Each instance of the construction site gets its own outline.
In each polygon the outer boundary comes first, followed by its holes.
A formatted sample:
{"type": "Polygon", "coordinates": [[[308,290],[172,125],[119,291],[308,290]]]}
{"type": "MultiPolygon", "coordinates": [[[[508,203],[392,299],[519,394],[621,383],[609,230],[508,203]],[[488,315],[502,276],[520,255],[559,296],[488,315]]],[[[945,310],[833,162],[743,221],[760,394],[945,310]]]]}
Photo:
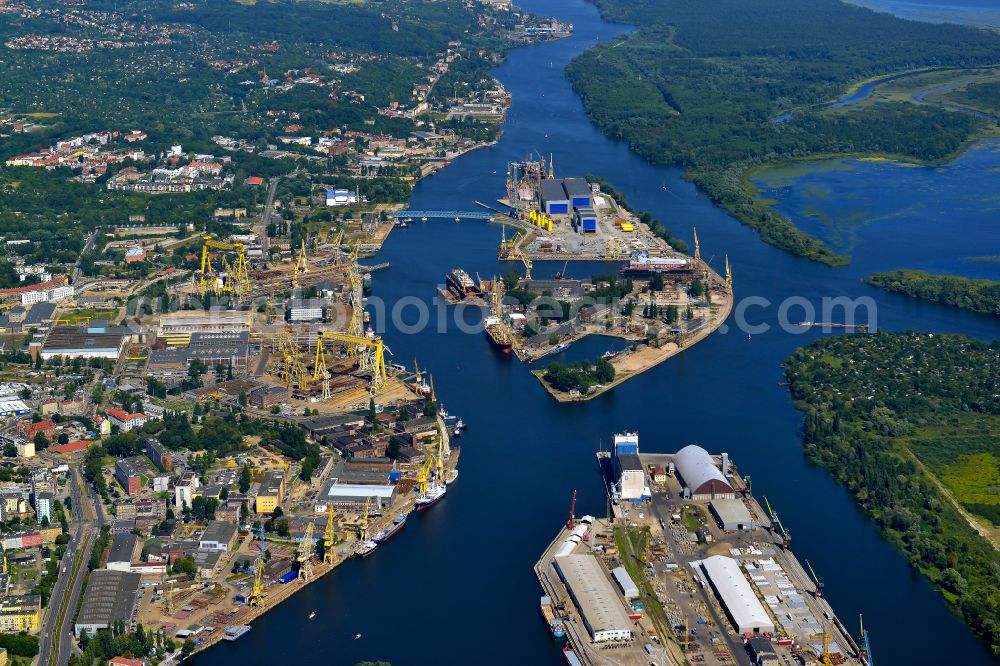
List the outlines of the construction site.
{"type": "Polygon", "coordinates": [[[606,517],[574,519],[572,507],[568,521],[534,567],[544,592],[542,614],[568,638],[564,651],[570,664],[691,664],[744,665],[777,664],[824,665],[873,663],[863,625],[857,642],[824,598],[824,585],[807,561],[804,568],[791,551],[791,534],[765,500],[766,511],[751,494],[749,478],[740,477],[728,455],[714,456],[692,444],[673,454],[639,453],[637,433],[616,434],[612,450],[597,454],[608,492],[606,517]],[[583,568],[575,560],[582,557],[594,562],[583,568]]]}

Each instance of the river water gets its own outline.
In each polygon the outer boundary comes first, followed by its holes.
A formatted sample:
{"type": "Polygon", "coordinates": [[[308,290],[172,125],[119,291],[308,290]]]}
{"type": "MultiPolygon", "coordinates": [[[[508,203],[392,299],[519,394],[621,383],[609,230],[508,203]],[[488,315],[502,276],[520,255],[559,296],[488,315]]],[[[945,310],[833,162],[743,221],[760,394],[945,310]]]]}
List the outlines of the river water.
{"type": "MultiPolygon", "coordinates": [[[[254,623],[253,630],[234,644],[222,644],[193,659],[198,666],[237,660],[243,666],[271,665],[277,661],[348,665],[364,660],[386,660],[395,664],[560,664],[563,657],[541,621],[533,563],[565,520],[572,491],[578,489],[577,513],[604,513],[605,501],[593,454],[617,432],[638,429],[644,451],[673,451],[690,442],[731,454],[759,495],[766,494],[794,535],[793,548],[815,566],[839,615],[852,627],[862,611],[881,664],[930,664],[946,653],[950,662],[971,665],[996,663],[983,647],[856,508],[844,490],[802,456],[801,419],[782,386],[781,360],[819,334],[718,332],[693,348],[589,403],[560,405],[551,400],[523,363],[497,357],[482,335],[432,327],[410,334],[391,326],[384,336],[397,361],[429,368],[443,404],[470,425],[462,440],[461,476],[435,508],[411,517],[404,531],[366,560],[351,560],[254,623]]],[[[601,174],[617,184],[637,208],[650,210],[680,236],[689,239],[696,224],[704,256],[719,270],[726,252],[733,264],[736,297],[762,296],[775,305],[748,311],[749,322],[775,324],[780,301],[794,295],[816,304],[823,296],[869,296],[877,302],[879,328],[961,332],[985,339],[1000,338],[999,320],[881,293],[862,284],[860,278],[875,269],[897,268],[917,249],[933,247],[943,256],[957,256],[950,237],[906,239],[875,226],[863,242],[877,248],[846,268],[831,269],[775,250],[712,205],[672,169],[651,166],[593,128],[562,73],[568,61],[590,46],[628,30],[608,23],[584,0],[524,0],[525,9],[575,24],[572,38],[516,50],[494,73],[514,95],[504,136],[497,146],[468,154],[415,189],[411,208],[468,210],[502,195],[505,164],[535,150],[554,155],[557,175],[601,174]]],[[[486,276],[504,271],[494,257],[501,229],[484,222],[420,222],[393,232],[378,258],[393,265],[375,277],[374,295],[392,303],[411,296],[429,303],[453,266],[486,276]]],[[[572,354],[597,355],[610,344],[594,338],[572,354]]],[[[569,265],[573,277],[601,271],[602,266],[569,265]]],[[[535,264],[540,277],[563,266],[535,264]]],[[[790,320],[810,318],[798,310],[790,320]]],[[[960,273],[960,260],[947,265],[960,273]]]]}

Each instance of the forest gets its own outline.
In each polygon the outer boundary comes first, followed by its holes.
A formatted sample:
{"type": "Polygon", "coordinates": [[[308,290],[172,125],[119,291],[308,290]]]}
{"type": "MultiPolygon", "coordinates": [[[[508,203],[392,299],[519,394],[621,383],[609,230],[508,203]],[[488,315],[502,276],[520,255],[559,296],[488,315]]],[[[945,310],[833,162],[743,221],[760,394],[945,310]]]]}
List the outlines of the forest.
{"type": "Polygon", "coordinates": [[[792,0],[764,0],[750,4],[733,0],[721,0],[708,4],[696,0],[654,1],[597,0],[607,19],[642,26],[637,32],[588,50],[569,65],[567,72],[590,117],[606,134],[628,141],[632,149],[653,162],[687,167],[686,175],[723,208],[775,246],[834,266],[849,261],[797,227],[756,196],[747,172],[762,165],[826,153],[898,155],[929,162],[947,159],[986,123],[971,115],[900,102],[823,109],[821,104],[841,96],[851,83],[881,74],[924,67],[980,65],[997,62],[1000,37],[971,27],[906,21],[834,0],[803,3],[792,0]],[[779,121],[781,115],[793,109],[791,116],[779,121]]]}
{"type": "Polygon", "coordinates": [[[988,521],[1000,519],[1000,497],[990,489],[1000,474],[1000,341],[988,344],[963,336],[905,332],[831,336],[796,351],[786,362],[786,375],[796,407],[804,413],[803,443],[808,456],[821,465],[851,493],[860,507],[872,517],[884,535],[904,553],[911,565],[929,579],[952,608],[1000,655],[1000,553],[973,529],[958,507],[988,521]]]}
{"type": "Polygon", "coordinates": [[[915,298],[928,301],[947,304],[972,311],[1000,316],[1000,282],[986,279],[974,279],[958,276],[936,275],[920,270],[898,270],[896,271],[876,273],[866,278],[867,283],[894,293],[899,293],[915,298]]]}

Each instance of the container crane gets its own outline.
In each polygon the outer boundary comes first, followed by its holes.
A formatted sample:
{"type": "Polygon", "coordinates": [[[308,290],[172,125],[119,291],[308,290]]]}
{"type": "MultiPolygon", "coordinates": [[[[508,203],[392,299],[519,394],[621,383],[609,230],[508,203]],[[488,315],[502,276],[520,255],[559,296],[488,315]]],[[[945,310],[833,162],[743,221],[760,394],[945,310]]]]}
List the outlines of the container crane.
{"type": "Polygon", "coordinates": [[[823,597],[824,584],[819,578],[816,574],[814,570],[808,560],[806,558],[805,563],[812,578],[815,583],[816,587],[814,594],[814,596],[819,598],[823,597]]]}
{"type": "Polygon", "coordinates": [[[790,546],[790,534],[782,524],[778,515],[771,507],[766,496],[765,495],[764,499],[772,525],[772,532],[775,526],[782,538],[782,547],[787,550],[790,546]]]}

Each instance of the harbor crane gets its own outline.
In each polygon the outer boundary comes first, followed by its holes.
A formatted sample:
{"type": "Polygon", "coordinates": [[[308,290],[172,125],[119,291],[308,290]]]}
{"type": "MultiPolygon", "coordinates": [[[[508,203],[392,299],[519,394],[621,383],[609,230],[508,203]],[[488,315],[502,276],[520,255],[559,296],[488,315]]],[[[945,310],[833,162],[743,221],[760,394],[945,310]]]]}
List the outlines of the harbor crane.
{"type": "Polygon", "coordinates": [[[823,643],[822,648],[822,652],[820,656],[820,663],[824,666],[835,666],[830,651],[830,647],[832,639],[828,626],[824,623],[823,628],[823,633],[813,636],[816,638],[822,639],[823,643]]]}
{"type": "Polygon", "coordinates": [[[863,616],[859,615],[860,627],[860,634],[864,648],[863,661],[868,666],[874,666],[874,663],[870,646],[869,634],[865,628],[863,622],[863,616]]]}
{"type": "Polygon", "coordinates": [[[816,574],[814,570],[808,560],[807,558],[805,562],[811,577],[815,583],[816,587],[814,594],[814,596],[819,598],[823,597],[824,584],[816,574]]]}
{"type": "Polygon", "coordinates": [[[315,545],[316,539],[314,535],[315,525],[311,521],[307,523],[304,535],[298,545],[296,557],[298,564],[298,578],[304,580],[309,580],[312,576],[312,557],[315,551],[315,545]]]}
{"type": "Polygon", "coordinates": [[[728,293],[732,293],[733,288],[732,281],[732,273],[730,263],[728,259],[728,253],[725,257],[725,287],[728,293]]]}
{"type": "Polygon", "coordinates": [[[764,498],[767,509],[772,525],[772,532],[776,526],[778,532],[782,538],[782,547],[787,550],[790,546],[790,534],[784,526],[783,526],[777,513],[772,509],[766,496],[764,498]]]}
{"type": "Polygon", "coordinates": [[[697,233],[696,227],[693,227],[693,234],[694,252],[693,257],[695,260],[695,262],[700,262],[701,258],[700,251],[700,245],[697,233]]]}
{"type": "Polygon", "coordinates": [[[299,275],[309,272],[307,256],[305,243],[305,239],[303,238],[301,243],[301,247],[297,258],[293,273],[293,278],[292,282],[293,288],[298,288],[299,284],[299,275]]]}
{"type": "Polygon", "coordinates": [[[577,495],[577,491],[574,489],[572,495],[568,521],[567,524],[567,529],[572,530],[574,526],[575,518],[575,507],[577,495]]]}
{"type": "Polygon", "coordinates": [[[317,342],[314,364],[313,380],[320,380],[322,383],[322,399],[327,400],[331,398],[330,381],[331,374],[328,371],[325,359],[325,355],[322,343],[322,337],[317,342]]]}
{"type": "Polygon", "coordinates": [[[335,518],[333,504],[328,505],[327,518],[327,522],[324,530],[323,541],[323,560],[325,564],[332,565],[334,561],[334,546],[336,538],[335,525],[335,518]]]}
{"type": "Polygon", "coordinates": [[[359,540],[363,542],[368,539],[370,509],[371,501],[370,495],[366,500],[364,511],[359,521],[358,530],[359,540]]]}
{"type": "Polygon", "coordinates": [[[418,491],[421,496],[426,495],[428,487],[428,482],[430,475],[430,470],[435,461],[436,456],[428,457],[421,467],[418,473],[418,491]]]}
{"type": "Polygon", "coordinates": [[[263,605],[263,585],[262,581],[263,571],[263,556],[261,555],[255,560],[254,571],[254,578],[250,594],[246,597],[246,605],[252,608],[258,607],[263,605]]]}

